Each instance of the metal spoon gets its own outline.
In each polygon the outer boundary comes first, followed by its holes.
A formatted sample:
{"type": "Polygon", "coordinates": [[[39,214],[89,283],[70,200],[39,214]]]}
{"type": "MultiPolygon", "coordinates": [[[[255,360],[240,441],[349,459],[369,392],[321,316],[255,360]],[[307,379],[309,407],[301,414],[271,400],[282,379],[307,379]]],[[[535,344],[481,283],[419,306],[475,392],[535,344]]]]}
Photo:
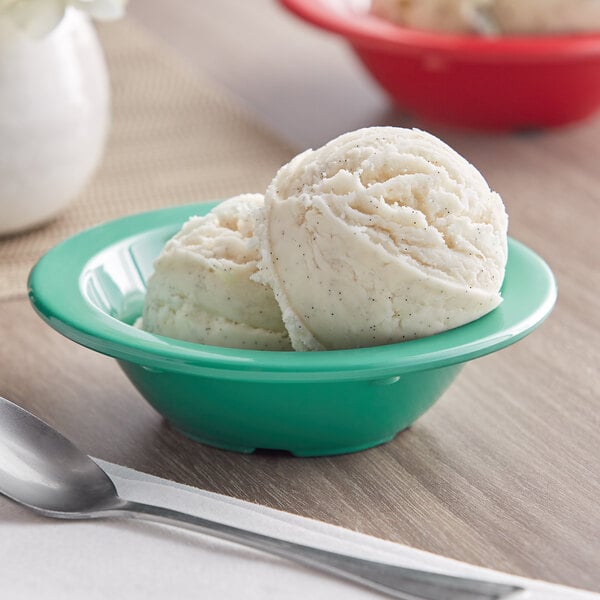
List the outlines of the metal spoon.
{"type": "Polygon", "coordinates": [[[179,526],[279,556],[358,583],[393,597],[405,600],[500,600],[523,589],[519,587],[437,574],[359,559],[293,543],[233,527],[169,509],[130,501],[120,498],[111,479],[96,463],[55,430],[35,416],[0,396],[0,493],[48,517],[68,519],[84,519],[110,517],[130,517],[179,526]]]}

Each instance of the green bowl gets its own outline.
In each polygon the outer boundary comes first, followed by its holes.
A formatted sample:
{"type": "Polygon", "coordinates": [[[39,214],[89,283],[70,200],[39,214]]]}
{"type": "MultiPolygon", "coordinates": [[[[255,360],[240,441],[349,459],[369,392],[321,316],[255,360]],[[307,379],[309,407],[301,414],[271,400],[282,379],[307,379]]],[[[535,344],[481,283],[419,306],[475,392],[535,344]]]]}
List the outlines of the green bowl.
{"type": "Polygon", "coordinates": [[[503,291],[504,302],[491,313],[469,324],[436,335],[402,343],[358,349],[305,353],[230,349],[180,341],[144,332],[131,326],[142,311],[146,282],[161,248],[189,216],[206,214],[216,203],[206,203],[176,207],[130,216],[95,227],[64,241],[41,258],[29,276],[29,295],[34,308],[51,327],[82,345],[117,359],[127,376],[148,402],[176,428],[191,438],[213,446],[248,453],[258,448],[286,450],[297,456],[329,455],[362,450],[390,440],[399,432],[409,426],[437,400],[454,379],[465,362],[510,345],[534,330],[550,314],[556,299],[555,279],[545,262],[532,251],[514,240],[509,240],[509,256],[503,291]]]}

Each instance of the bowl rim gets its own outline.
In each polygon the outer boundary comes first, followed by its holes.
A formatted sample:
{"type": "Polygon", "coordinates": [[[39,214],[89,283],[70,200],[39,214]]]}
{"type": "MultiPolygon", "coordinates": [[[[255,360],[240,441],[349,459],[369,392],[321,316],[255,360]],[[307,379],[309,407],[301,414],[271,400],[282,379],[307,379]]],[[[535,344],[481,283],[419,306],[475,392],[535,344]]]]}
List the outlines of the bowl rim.
{"type": "MultiPolygon", "coordinates": [[[[336,10],[325,0],[279,0],[280,4],[300,18],[320,28],[347,38],[353,45],[397,53],[420,53],[424,51],[436,52],[473,62],[486,61],[504,61],[508,59],[516,62],[573,60],[600,56],[600,30],[596,33],[543,35],[535,36],[529,35],[488,37],[443,33],[406,28],[365,12],[343,11],[336,10]]],[[[348,0],[342,0],[341,4],[348,4],[348,0]]]]}
{"type": "Polygon", "coordinates": [[[536,277],[531,308],[521,309],[522,301],[506,298],[498,308],[477,320],[457,328],[415,340],[375,347],[317,352],[289,352],[233,349],[181,341],[149,333],[118,320],[91,303],[83,288],[87,268],[98,263],[98,256],[117,246],[130,244],[152,235],[172,236],[191,215],[204,214],[219,202],[201,202],[139,213],[104,223],[81,232],[65,240],[46,253],[34,266],[28,278],[29,297],[33,308],[51,327],[77,343],[117,359],[139,364],[150,370],[167,371],[234,379],[261,380],[311,381],[377,379],[457,364],[485,355],[516,342],[541,324],[553,309],[557,295],[556,282],[548,265],[535,252],[509,237],[509,263],[506,274],[517,259],[526,267],[528,277],[536,277]],[[509,317],[507,306],[517,314],[509,317]]]}

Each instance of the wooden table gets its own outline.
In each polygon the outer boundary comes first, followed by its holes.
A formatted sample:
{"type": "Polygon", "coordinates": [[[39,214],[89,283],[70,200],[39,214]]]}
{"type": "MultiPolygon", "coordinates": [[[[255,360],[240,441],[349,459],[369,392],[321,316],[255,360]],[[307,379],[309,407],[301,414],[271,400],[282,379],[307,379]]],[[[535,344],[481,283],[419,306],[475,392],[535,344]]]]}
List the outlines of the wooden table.
{"type": "MultiPolygon", "coordinates": [[[[329,522],[480,565],[600,592],[600,376],[599,372],[600,222],[600,118],[559,131],[517,136],[472,135],[448,130],[433,130],[478,166],[495,190],[503,196],[511,219],[510,233],[543,255],[556,273],[560,299],[552,316],[539,330],[515,346],[470,364],[440,402],[411,428],[387,445],[357,454],[330,458],[300,459],[273,452],[246,456],[201,446],[172,431],[142,399],[111,359],[95,354],[59,336],[34,315],[25,297],[3,301],[0,313],[0,393],[39,414],[92,455],[164,477],[329,522]]],[[[342,44],[297,22],[268,0],[241,3],[234,0],[174,0],[168,4],[157,0],[133,2],[129,13],[165,39],[200,72],[218,80],[281,136],[299,149],[318,145],[342,131],[370,124],[411,124],[410,118],[393,111],[342,44]]]]}

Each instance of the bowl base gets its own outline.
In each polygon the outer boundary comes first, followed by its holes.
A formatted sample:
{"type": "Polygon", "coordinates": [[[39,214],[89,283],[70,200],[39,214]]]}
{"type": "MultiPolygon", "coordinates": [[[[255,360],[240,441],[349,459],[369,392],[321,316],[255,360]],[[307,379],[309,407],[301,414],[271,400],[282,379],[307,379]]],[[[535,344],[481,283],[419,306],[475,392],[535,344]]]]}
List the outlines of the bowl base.
{"type": "Polygon", "coordinates": [[[176,426],[172,423],[168,422],[170,427],[186,437],[195,441],[211,447],[223,450],[246,454],[250,454],[254,453],[258,450],[266,450],[272,452],[283,452],[291,455],[295,457],[304,458],[323,456],[331,456],[358,452],[372,448],[389,442],[395,438],[398,434],[411,427],[406,427],[391,435],[384,438],[362,443],[357,445],[345,447],[319,448],[262,448],[241,446],[207,438],[188,432],[176,426]]]}
{"type": "Polygon", "coordinates": [[[283,381],[252,381],[206,377],[194,374],[170,373],[119,360],[122,368],[130,380],[152,406],[166,419],[170,426],[192,439],[211,446],[247,454],[260,450],[288,452],[296,456],[326,456],[356,452],[387,442],[413,423],[432,406],[452,382],[462,368],[460,363],[423,371],[419,371],[383,378],[315,382],[312,378],[293,382],[283,381]]]}

